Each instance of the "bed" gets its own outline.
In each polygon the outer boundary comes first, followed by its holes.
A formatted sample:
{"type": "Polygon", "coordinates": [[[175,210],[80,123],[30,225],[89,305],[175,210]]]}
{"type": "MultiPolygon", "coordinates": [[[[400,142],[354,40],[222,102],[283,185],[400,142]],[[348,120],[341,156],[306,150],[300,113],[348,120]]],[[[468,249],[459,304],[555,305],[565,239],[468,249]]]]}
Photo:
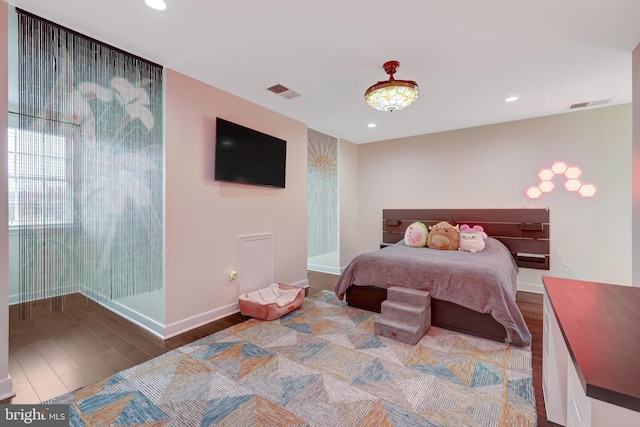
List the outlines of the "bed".
{"type": "Polygon", "coordinates": [[[432,293],[432,325],[500,341],[507,339],[519,346],[529,345],[531,337],[516,302],[517,268],[549,269],[549,211],[545,209],[481,209],[477,210],[459,209],[385,209],[383,213],[383,233],[381,249],[358,256],[352,261],[336,283],[335,292],[341,298],[346,297],[347,303],[351,306],[379,312],[381,303],[386,299],[386,289],[390,286],[406,286],[427,290],[432,293]],[[485,250],[477,254],[458,251],[439,251],[427,248],[409,248],[402,244],[406,227],[414,221],[420,221],[429,226],[441,221],[459,224],[482,225],[489,236],[485,250]],[[498,277],[484,266],[488,257],[497,255],[500,272],[498,277]],[[427,266],[415,263],[429,257],[427,266]]]}

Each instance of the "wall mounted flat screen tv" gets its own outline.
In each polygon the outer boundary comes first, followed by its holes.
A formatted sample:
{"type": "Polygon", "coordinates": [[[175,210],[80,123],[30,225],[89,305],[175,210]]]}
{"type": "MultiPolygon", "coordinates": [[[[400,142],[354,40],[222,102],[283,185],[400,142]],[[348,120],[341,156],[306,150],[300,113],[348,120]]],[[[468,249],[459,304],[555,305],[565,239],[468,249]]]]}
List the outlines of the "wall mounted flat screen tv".
{"type": "Polygon", "coordinates": [[[286,152],[286,141],[217,117],[216,122],[216,133],[214,179],[218,181],[240,183],[281,188],[285,188],[286,152]]]}

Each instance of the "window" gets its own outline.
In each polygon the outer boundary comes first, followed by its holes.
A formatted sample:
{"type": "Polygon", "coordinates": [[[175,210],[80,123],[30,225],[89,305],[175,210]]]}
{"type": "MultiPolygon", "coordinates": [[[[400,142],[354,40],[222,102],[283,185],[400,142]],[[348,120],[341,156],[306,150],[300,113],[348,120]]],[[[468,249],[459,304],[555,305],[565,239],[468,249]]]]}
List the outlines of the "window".
{"type": "Polygon", "coordinates": [[[9,128],[8,133],[8,157],[9,227],[13,228],[22,226],[41,227],[73,224],[73,209],[72,162],[71,150],[65,137],[9,128]]]}

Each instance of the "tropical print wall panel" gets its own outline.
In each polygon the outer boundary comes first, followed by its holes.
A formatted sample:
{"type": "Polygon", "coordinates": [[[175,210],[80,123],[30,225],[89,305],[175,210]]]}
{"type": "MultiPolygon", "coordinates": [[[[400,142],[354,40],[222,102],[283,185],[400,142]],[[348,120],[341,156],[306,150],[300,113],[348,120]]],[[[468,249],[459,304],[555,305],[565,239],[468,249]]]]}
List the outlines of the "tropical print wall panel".
{"type": "Polygon", "coordinates": [[[338,204],[337,159],[338,139],[312,129],[308,129],[308,136],[308,257],[334,252],[338,250],[338,204]]]}
{"type": "Polygon", "coordinates": [[[19,127],[16,139],[14,192],[10,191],[10,205],[15,207],[14,227],[18,228],[20,247],[20,293],[23,300],[59,295],[78,288],[95,297],[111,299],[134,295],[163,288],[163,164],[162,67],[156,65],[24,12],[18,11],[19,127]]]}

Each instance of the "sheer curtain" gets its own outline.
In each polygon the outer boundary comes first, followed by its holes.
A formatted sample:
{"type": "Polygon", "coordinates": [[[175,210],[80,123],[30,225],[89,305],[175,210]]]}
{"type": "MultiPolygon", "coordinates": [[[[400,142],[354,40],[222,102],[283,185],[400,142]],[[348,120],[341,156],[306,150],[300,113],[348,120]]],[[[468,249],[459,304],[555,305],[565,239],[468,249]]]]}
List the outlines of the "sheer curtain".
{"type": "MultiPolygon", "coordinates": [[[[14,150],[9,147],[10,175],[10,227],[18,229],[20,266],[19,283],[21,302],[81,291],[94,299],[116,299],[163,288],[163,250],[162,245],[163,199],[162,67],[121,51],[18,9],[18,40],[19,118],[14,134],[14,150]]],[[[23,305],[23,316],[28,316],[28,305],[23,305]]]]}

